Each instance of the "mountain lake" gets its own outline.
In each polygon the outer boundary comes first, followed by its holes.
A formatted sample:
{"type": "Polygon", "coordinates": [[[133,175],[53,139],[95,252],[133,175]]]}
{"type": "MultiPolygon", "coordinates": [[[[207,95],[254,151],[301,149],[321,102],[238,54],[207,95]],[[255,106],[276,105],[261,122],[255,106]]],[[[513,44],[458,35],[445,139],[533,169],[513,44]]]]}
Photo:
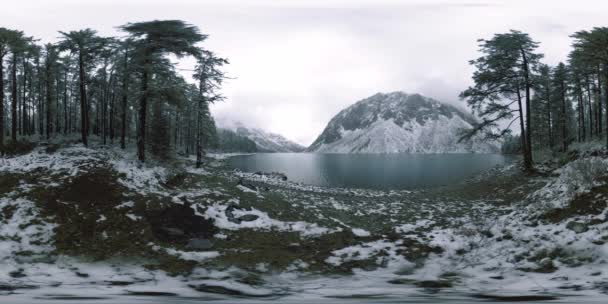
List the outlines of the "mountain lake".
{"type": "Polygon", "coordinates": [[[396,154],[332,154],[310,153],[259,153],[247,155],[239,155],[231,157],[226,160],[230,167],[247,172],[276,172],[285,174],[290,181],[317,186],[347,188],[378,189],[384,190],[391,189],[405,190],[410,189],[431,187],[452,184],[474,176],[479,173],[498,166],[503,166],[511,162],[516,158],[512,156],[499,154],[409,154],[402,153],[396,154]]]}

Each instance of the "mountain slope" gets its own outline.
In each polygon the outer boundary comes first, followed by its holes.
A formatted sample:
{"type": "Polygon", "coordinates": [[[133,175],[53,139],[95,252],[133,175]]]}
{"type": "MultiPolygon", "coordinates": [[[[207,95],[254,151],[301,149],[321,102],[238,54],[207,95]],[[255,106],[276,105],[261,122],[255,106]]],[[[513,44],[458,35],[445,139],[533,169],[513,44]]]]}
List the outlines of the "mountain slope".
{"type": "Polygon", "coordinates": [[[218,152],[225,153],[251,153],[258,152],[258,149],[256,143],[245,136],[240,135],[235,132],[231,130],[222,128],[218,128],[217,131],[218,142],[217,147],[218,152]]]}
{"type": "Polygon", "coordinates": [[[306,148],[294,142],[293,142],[278,134],[267,132],[263,130],[256,128],[247,128],[242,126],[238,126],[235,131],[239,135],[244,136],[256,143],[259,152],[302,152],[306,148]]]}
{"type": "Polygon", "coordinates": [[[386,94],[379,93],[360,101],[338,113],[329,123],[323,132],[307,150],[311,152],[332,153],[459,153],[471,152],[486,153],[498,151],[498,145],[494,143],[488,143],[475,139],[462,143],[458,143],[459,136],[458,131],[464,128],[470,128],[475,121],[473,116],[462,111],[457,108],[417,94],[407,94],[400,91],[386,94]]]}

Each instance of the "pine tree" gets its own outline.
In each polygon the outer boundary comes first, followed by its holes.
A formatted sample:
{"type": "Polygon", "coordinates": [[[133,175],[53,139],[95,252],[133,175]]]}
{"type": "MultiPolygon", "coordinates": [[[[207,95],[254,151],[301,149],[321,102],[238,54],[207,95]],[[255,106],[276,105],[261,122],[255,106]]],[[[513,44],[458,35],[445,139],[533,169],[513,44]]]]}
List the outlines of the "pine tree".
{"type": "Polygon", "coordinates": [[[45,44],[45,51],[46,55],[45,64],[46,94],[46,140],[50,139],[51,133],[53,130],[53,124],[52,113],[55,111],[53,101],[54,94],[56,89],[54,83],[57,62],[58,56],[57,51],[55,46],[51,44],[45,44]]]}
{"type": "Polygon", "coordinates": [[[17,36],[17,32],[15,31],[0,27],[0,152],[2,152],[4,147],[4,136],[5,132],[4,127],[4,89],[4,62],[5,56],[9,54],[11,45],[17,36]]]}
{"type": "Polygon", "coordinates": [[[542,55],[534,53],[539,44],[533,41],[527,34],[517,31],[512,31],[504,34],[495,34],[491,40],[479,40],[480,51],[484,56],[470,62],[477,68],[473,76],[475,84],[460,94],[461,98],[467,99],[468,103],[480,117],[483,120],[464,133],[463,139],[469,138],[483,132],[486,138],[497,139],[511,132],[510,127],[515,120],[519,120],[522,140],[522,151],[526,170],[532,170],[531,113],[530,102],[534,76],[531,74],[538,69],[539,61],[542,55]],[[507,128],[501,128],[499,122],[506,119],[512,119],[507,128]],[[516,104],[516,109],[512,109],[512,104],[516,104]],[[524,120],[524,105],[526,116],[524,120]],[[519,113],[516,118],[513,113],[519,113]]]}
{"type": "Polygon", "coordinates": [[[224,98],[215,91],[220,87],[225,77],[224,73],[219,69],[224,65],[229,63],[226,59],[217,57],[211,52],[205,51],[199,59],[194,78],[199,80],[199,92],[197,110],[196,141],[196,167],[199,168],[202,164],[204,136],[204,131],[205,121],[210,120],[211,115],[209,111],[209,104],[224,98]]]}
{"type": "MultiPolygon", "coordinates": [[[[608,27],[597,27],[589,31],[580,31],[572,35],[574,39],[573,47],[580,54],[579,56],[584,58],[590,62],[594,62],[598,67],[598,78],[604,78],[604,84],[602,85],[600,80],[598,80],[598,85],[603,86],[606,109],[605,119],[606,123],[606,146],[608,149],[608,27]]],[[[600,112],[600,116],[601,118],[601,109],[600,112]]]]}
{"type": "Polygon", "coordinates": [[[88,143],[87,139],[88,135],[90,122],[89,119],[89,104],[87,98],[87,86],[88,70],[89,66],[95,58],[100,50],[105,46],[107,40],[98,36],[94,30],[90,29],[66,32],[60,32],[64,39],[59,44],[60,50],[68,50],[77,56],[78,60],[80,104],[81,113],[81,136],[83,144],[87,147],[88,143]]]}
{"type": "Polygon", "coordinates": [[[200,50],[195,44],[204,40],[207,36],[200,34],[197,27],[185,23],[179,20],[168,20],[162,21],[157,20],[148,22],[130,23],[121,28],[130,34],[133,40],[136,51],[137,61],[141,71],[141,97],[139,103],[139,122],[137,135],[138,157],[140,161],[145,162],[145,156],[146,120],[149,95],[149,84],[152,64],[165,54],[170,53],[180,57],[186,55],[200,56],[200,50]]]}

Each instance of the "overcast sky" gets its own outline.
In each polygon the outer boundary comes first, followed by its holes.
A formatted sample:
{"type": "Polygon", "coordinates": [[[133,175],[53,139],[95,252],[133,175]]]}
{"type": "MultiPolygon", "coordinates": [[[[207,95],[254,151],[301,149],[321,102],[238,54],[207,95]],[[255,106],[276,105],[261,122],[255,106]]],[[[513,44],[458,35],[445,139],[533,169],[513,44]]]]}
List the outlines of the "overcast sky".
{"type": "MultiPolygon", "coordinates": [[[[56,41],[58,30],[66,31],[91,27],[103,35],[121,35],[115,27],[126,23],[156,19],[181,19],[200,27],[202,32],[210,35],[204,46],[231,61],[226,70],[231,78],[222,90],[227,100],[212,107],[212,111],[220,124],[238,120],[247,126],[258,127],[281,134],[303,145],[310,144],[335,114],[352,103],[379,92],[401,91],[423,94],[446,102],[459,103],[457,94],[469,85],[472,71],[467,62],[477,56],[477,39],[490,37],[494,33],[517,29],[528,33],[541,44],[540,51],[546,55],[545,62],[553,64],[565,59],[570,47],[569,35],[576,31],[597,26],[608,26],[608,0],[483,0],[245,0],[1,0],[0,26],[22,30],[44,42],[56,41]]],[[[182,62],[182,67],[188,67],[192,62],[182,62]]]]}

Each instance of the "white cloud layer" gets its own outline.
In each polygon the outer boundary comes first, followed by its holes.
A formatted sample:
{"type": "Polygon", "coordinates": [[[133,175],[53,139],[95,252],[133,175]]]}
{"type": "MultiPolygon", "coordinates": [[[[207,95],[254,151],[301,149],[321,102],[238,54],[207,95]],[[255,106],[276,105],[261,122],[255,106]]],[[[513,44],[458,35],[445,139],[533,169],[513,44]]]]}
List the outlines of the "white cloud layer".
{"type": "MultiPolygon", "coordinates": [[[[212,111],[219,121],[235,120],[281,134],[304,145],[309,145],[322,130],[331,117],[343,108],[374,93],[400,90],[411,93],[416,92],[448,102],[459,103],[457,94],[469,85],[472,71],[467,62],[477,56],[477,39],[490,37],[494,33],[517,29],[527,32],[541,44],[540,51],[545,54],[547,63],[554,64],[565,59],[571,43],[569,35],[578,30],[605,25],[608,1],[598,0],[567,1],[563,0],[489,0],[485,1],[449,0],[323,0],[201,0],[147,0],[84,0],[21,0],[4,3],[0,12],[1,26],[21,29],[45,42],[57,40],[59,30],[64,31],[90,27],[105,35],[118,35],[117,26],[130,22],[154,19],[182,19],[199,27],[210,36],[205,46],[232,61],[226,70],[232,78],[225,86],[226,101],[212,107],[212,111]]],[[[193,65],[188,60],[183,66],[193,65]]]]}

